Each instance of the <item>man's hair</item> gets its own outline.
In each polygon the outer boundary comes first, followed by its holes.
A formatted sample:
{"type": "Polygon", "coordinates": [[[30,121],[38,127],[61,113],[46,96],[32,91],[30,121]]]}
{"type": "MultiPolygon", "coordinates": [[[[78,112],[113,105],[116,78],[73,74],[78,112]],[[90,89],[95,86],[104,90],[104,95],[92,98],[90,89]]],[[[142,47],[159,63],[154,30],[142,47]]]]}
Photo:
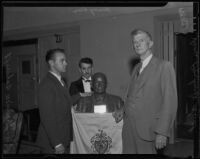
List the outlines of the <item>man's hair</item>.
{"type": "Polygon", "coordinates": [[[64,49],[56,48],[57,49],[52,49],[48,50],[46,54],[46,58],[45,58],[47,63],[50,61],[48,60],[53,60],[54,56],[57,52],[65,54],[65,53],[64,49]]]}
{"type": "Polygon", "coordinates": [[[83,57],[85,58],[81,58],[79,62],[79,66],[81,69],[81,65],[82,63],[91,64],[92,67],[93,65],[93,60],[92,59],[88,57],[83,57]]]}
{"type": "Polygon", "coordinates": [[[147,31],[140,29],[135,29],[131,32],[131,36],[133,36],[133,37],[140,33],[145,33],[150,39],[152,42],[152,37],[150,33],[147,31]]]}

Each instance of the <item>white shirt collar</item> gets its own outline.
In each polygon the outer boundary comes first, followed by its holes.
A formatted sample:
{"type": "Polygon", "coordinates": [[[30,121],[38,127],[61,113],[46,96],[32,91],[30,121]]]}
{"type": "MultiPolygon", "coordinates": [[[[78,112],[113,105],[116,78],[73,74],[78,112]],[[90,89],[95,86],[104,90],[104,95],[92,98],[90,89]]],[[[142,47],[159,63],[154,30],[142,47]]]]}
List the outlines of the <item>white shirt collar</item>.
{"type": "Polygon", "coordinates": [[[142,67],[143,69],[147,66],[151,59],[153,55],[151,53],[147,58],[142,61],[142,67]]]}
{"type": "Polygon", "coordinates": [[[60,82],[61,80],[61,75],[59,75],[51,71],[48,71],[55,76],[60,82]]]}
{"type": "Polygon", "coordinates": [[[87,79],[83,77],[82,78],[83,85],[84,89],[84,92],[91,92],[91,83],[89,82],[84,81],[86,80],[91,80],[91,77],[87,79]]]}
{"type": "Polygon", "coordinates": [[[91,80],[91,77],[90,77],[87,79],[86,78],[82,76],[82,79],[86,80],[91,80]]]}

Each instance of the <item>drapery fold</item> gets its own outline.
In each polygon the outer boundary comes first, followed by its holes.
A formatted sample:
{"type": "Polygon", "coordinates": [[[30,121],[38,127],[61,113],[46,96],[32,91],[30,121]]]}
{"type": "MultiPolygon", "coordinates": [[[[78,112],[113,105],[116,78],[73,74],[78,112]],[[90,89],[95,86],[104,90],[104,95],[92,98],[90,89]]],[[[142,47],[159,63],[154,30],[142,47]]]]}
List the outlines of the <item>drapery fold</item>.
{"type": "Polygon", "coordinates": [[[112,115],[112,113],[105,113],[101,114],[95,113],[75,113],[73,109],[72,110],[74,140],[71,145],[71,153],[74,154],[121,154],[122,152],[122,137],[121,135],[122,131],[123,121],[116,123],[112,115]]]}

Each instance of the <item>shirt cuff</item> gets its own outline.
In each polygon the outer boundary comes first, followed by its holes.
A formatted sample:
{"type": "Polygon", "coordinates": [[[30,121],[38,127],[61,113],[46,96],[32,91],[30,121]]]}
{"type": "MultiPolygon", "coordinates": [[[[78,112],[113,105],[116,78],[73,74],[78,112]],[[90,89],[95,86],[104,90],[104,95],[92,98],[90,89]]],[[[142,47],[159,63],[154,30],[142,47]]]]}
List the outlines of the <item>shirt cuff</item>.
{"type": "Polygon", "coordinates": [[[63,144],[59,144],[54,147],[57,148],[61,146],[63,144]]]}

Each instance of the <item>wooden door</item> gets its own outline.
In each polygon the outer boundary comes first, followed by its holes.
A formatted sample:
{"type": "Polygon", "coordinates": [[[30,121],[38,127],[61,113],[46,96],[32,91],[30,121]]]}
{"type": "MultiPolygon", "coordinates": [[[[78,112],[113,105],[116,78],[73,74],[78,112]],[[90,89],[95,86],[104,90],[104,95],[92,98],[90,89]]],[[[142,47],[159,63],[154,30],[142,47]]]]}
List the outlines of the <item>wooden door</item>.
{"type": "Polygon", "coordinates": [[[36,67],[36,58],[34,54],[29,54],[31,55],[18,55],[18,73],[19,95],[19,110],[25,111],[26,110],[33,109],[37,107],[37,86],[36,67]]]}
{"type": "Polygon", "coordinates": [[[6,86],[10,89],[5,91],[5,96],[11,97],[9,99],[9,107],[13,108],[20,111],[29,110],[36,107],[37,101],[36,95],[38,82],[38,81],[36,77],[36,74],[38,78],[38,65],[36,62],[37,55],[38,51],[37,39],[28,39],[24,40],[12,41],[7,41],[3,43],[2,53],[3,57],[3,62],[5,69],[5,82],[6,86]]]}

